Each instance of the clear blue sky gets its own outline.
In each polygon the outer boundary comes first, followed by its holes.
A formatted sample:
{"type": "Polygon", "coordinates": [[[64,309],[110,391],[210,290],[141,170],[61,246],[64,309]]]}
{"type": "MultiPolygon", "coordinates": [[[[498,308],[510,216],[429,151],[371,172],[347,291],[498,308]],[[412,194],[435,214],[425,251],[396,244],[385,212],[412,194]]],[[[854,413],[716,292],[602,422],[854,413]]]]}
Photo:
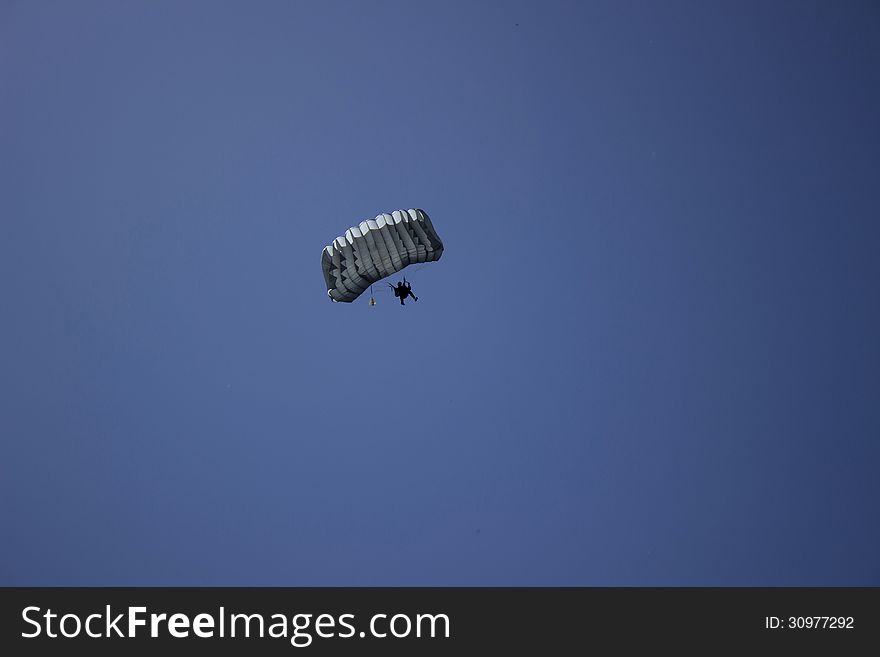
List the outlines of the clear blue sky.
{"type": "Polygon", "coordinates": [[[0,585],[880,585],[880,257],[880,13],[875,2],[15,2],[0,2],[0,585]],[[443,258],[408,275],[420,300],[401,309],[386,286],[375,305],[329,303],[320,270],[320,250],[344,229],[381,211],[424,207],[447,246],[443,258]]]}

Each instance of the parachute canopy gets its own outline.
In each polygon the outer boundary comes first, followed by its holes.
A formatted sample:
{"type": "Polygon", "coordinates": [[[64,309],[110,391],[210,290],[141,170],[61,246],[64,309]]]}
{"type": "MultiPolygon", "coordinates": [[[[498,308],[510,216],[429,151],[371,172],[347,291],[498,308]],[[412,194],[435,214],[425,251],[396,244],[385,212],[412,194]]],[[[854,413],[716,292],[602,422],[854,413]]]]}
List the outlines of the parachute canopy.
{"type": "Polygon", "coordinates": [[[372,284],[399,271],[412,264],[436,261],[441,257],[444,247],[426,212],[420,209],[409,209],[380,214],[348,229],[322,251],[322,267],[329,297],[335,302],[352,302],[372,284]]]}

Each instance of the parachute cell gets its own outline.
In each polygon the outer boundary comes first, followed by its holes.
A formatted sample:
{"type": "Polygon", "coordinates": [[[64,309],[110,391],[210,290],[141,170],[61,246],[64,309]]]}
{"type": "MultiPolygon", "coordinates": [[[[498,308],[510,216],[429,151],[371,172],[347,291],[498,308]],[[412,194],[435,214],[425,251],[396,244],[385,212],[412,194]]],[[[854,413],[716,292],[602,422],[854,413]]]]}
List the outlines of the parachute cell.
{"type": "Polygon", "coordinates": [[[329,297],[336,302],[352,302],[372,284],[397,272],[412,264],[429,262],[439,260],[443,252],[443,244],[436,232],[427,213],[420,209],[411,209],[382,214],[351,227],[324,249],[322,253],[322,268],[329,297]]]}

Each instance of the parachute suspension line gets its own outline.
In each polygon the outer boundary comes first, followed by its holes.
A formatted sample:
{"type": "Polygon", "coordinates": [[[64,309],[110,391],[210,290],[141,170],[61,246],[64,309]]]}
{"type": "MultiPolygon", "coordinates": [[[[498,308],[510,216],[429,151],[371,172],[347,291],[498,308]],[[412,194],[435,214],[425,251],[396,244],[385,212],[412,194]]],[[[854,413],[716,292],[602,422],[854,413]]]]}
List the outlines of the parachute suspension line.
{"type": "Polygon", "coordinates": [[[377,304],[373,295],[372,285],[371,283],[370,288],[371,296],[369,301],[369,305],[371,306],[375,306],[377,304]]]}

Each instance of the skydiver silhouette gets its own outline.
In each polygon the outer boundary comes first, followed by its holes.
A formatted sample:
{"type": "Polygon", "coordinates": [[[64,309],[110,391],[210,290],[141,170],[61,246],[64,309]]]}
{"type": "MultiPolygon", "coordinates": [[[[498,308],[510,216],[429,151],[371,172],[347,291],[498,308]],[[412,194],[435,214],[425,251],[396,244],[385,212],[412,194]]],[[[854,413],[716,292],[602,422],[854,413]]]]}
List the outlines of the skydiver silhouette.
{"type": "Polygon", "coordinates": [[[411,286],[404,277],[403,281],[398,283],[396,287],[388,284],[393,289],[395,297],[399,297],[401,305],[405,305],[403,300],[410,296],[416,301],[419,299],[412,293],[411,286]]]}

